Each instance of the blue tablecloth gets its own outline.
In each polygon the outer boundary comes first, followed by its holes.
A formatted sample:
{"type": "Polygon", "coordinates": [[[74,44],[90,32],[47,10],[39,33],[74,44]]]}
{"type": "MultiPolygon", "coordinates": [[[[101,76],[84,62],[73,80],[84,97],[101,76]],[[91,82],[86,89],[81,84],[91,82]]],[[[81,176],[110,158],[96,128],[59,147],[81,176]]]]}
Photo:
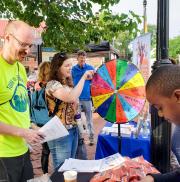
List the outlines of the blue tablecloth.
{"type": "MultiPolygon", "coordinates": [[[[131,157],[129,158],[133,158],[142,155],[147,161],[151,162],[151,156],[150,158],[151,151],[150,153],[151,148],[150,141],[150,137],[146,138],[142,138],[141,134],[138,138],[132,137],[134,136],[128,137],[121,137],[121,155],[131,157]]],[[[111,134],[99,134],[98,137],[96,149],[95,159],[100,159],[116,153],[118,152],[118,136],[111,136],[111,134]]],[[[111,126],[112,124],[107,122],[106,125],[107,126],[111,126]]],[[[134,122],[131,122],[131,124],[134,124],[134,122]]]]}

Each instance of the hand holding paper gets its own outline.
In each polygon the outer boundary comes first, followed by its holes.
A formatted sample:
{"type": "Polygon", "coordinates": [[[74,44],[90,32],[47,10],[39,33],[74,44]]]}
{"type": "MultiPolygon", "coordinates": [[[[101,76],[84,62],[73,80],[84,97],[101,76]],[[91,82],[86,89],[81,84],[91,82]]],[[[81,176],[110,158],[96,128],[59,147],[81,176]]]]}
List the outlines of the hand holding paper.
{"type": "Polygon", "coordinates": [[[56,139],[62,137],[63,137],[69,134],[67,130],[62,123],[60,119],[56,116],[55,115],[52,119],[47,122],[44,126],[39,129],[39,131],[43,133],[45,135],[44,139],[42,143],[45,142],[56,139]]]}

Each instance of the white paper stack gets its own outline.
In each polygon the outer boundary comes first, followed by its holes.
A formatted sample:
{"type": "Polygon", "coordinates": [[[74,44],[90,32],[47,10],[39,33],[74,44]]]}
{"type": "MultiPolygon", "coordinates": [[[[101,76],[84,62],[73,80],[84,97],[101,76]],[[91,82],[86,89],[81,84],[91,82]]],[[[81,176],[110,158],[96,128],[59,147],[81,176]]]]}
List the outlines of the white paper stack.
{"type": "Polygon", "coordinates": [[[60,167],[58,171],[60,172],[70,170],[74,170],[78,172],[100,172],[105,171],[109,169],[113,168],[121,164],[125,161],[123,157],[118,153],[115,154],[99,160],[84,160],[74,159],[70,158],[65,160],[64,164],[60,167]]]}
{"type": "Polygon", "coordinates": [[[70,159],[66,159],[64,163],[59,169],[58,171],[60,172],[70,170],[74,170],[78,172],[99,172],[100,170],[101,164],[101,160],[83,160],[68,158],[70,159]]]}

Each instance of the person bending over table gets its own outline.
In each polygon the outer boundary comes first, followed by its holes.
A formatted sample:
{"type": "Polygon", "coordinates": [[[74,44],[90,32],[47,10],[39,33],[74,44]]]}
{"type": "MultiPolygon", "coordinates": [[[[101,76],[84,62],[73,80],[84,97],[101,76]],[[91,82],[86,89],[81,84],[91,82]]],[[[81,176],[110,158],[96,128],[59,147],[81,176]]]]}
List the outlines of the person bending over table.
{"type": "MultiPolygon", "coordinates": [[[[180,125],[180,66],[176,65],[169,65],[167,66],[163,66],[157,69],[151,76],[148,81],[146,85],[146,93],[147,99],[151,105],[152,104],[158,110],[158,114],[160,117],[164,117],[168,122],[172,122],[176,124],[176,125],[180,125]]],[[[180,169],[176,169],[178,170],[169,173],[161,174],[151,174],[147,175],[144,179],[141,180],[141,182],[176,182],[180,181],[180,169]]]]}

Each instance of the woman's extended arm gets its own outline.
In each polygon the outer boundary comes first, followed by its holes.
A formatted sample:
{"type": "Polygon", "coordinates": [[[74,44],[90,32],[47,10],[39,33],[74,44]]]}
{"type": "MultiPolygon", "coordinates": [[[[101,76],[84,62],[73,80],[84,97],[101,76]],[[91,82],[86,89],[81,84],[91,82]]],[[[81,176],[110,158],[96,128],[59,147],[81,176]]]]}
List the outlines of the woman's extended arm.
{"type": "Polygon", "coordinates": [[[61,87],[57,89],[53,92],[50,91],[46,93],[49,93],[56,98],[57,98],[65,102],[76,102],[80,95],[82,91],[84,86],[85,80],[89,80],[92,79],[94,72],[94,70],[90,70],[86,71],[78,83],[74,88],[70,89],[66,87],[61,87]]]}

